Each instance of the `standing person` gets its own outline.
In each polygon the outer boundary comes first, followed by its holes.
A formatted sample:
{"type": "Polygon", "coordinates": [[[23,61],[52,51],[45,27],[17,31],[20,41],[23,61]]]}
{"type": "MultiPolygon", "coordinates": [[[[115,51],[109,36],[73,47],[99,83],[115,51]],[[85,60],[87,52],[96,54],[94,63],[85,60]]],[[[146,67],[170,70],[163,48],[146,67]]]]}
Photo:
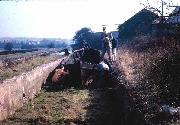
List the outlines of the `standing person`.
{"type": "Polygon", "coordinates": [[[107,33],[106,32],[106,27],[103,27],[103,31],[101,35],[101,39],[103,39],[107,33]]]}
{"type": "Polygon", "coordinates": [[[100,58],[104,59],[104,56],[107,51],[109,58],[110,62],[111,61],[112,49],[112,45],[110,39],[107,34],[106,32],[106,28],[104,26],[103,28],[103,32],[101,36],[102,41],[103,45],[102,50],[102,57],[100,58]]]}
{"type": "Polygon", "coordinates": [[[112,35],[111,33],[112,40],[111,38],[112,44],[112,61],[116,61],[116,57],[117,59],[116,55],[118,55],[116,53],[117,49],[116,51],[117,45],[117,41],[112,35]]]}

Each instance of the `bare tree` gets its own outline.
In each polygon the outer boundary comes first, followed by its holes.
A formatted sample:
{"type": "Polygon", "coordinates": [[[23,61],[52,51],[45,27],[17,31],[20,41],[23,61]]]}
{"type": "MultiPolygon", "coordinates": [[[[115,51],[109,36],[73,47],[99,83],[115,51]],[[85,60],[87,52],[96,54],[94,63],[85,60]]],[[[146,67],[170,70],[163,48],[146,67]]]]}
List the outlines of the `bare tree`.
{"type": "Polygon", "coordinates": [[[151,10],[151,11],[156,13],[162,17],[166,17],[171,11],[172,8],[170,6],[174,5],[173,1],[171,0],[141,0],[140,3],[140,4],[144,6],[144,8],[149,9],[147,10],[151,10]]]}

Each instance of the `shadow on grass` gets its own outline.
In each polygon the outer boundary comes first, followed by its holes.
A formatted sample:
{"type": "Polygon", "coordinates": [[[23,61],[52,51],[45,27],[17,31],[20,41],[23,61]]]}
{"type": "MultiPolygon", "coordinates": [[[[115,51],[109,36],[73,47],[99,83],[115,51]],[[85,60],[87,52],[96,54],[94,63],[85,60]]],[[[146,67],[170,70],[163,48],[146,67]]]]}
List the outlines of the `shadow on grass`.
{"type": "Polygon", "coordinates": [[[63,86],[59,84],[48,84],[42,87],[47,91],[52,92],[62,91],[69,88],[73,87],[73,89],[77,90],[81,90],[88,89],[89,91],[88,96],[88,100],[87,98],[88,103],[84,108],[87,110],[84,122],[80,119],[71,119],[64,121],[67,125],[71,123],[81,125],[133,125],[143,125],[145,124],[142,113],[141,113],[134,108],[131,100],[132,100],[130,96],[129,96],[125,86],[122,84],[118,84],[119,81],[116,80],[109,75],[104,81],[104,84],[101,85],[101,87],[94,86],[90,88],[85,88],[79,85],[80,86],[72,86],[74,85],[68,86],[63,86]]]}

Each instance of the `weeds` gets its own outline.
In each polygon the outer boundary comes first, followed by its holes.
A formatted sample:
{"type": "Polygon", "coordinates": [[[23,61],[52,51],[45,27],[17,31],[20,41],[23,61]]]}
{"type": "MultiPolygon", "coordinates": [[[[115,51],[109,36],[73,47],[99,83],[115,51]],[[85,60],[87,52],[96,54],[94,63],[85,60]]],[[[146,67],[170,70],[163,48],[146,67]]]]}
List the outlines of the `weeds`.
{"type": "Polygon", "coordinates": [[[137,109],[144,113],[144,117],[148,123],[154,124],[160,122],[160,118],[157,118],[157,114],[159,114],[160,107],[164,104],[168,104],[175,107],[180,106],[178,99],[180,98],[180,87],[178,83],[180,83],[180,71],[177,69],[180,69],[180,62],[178,61],[180,58],[180,43],[178,39],[153,39],[149,37],[140,37],[129,43],[121,46],[118,51],[118,61],[119,67],[123,72],[125,78],[129,84],[129,91],[133,98],[135,106],[137,109]]]}

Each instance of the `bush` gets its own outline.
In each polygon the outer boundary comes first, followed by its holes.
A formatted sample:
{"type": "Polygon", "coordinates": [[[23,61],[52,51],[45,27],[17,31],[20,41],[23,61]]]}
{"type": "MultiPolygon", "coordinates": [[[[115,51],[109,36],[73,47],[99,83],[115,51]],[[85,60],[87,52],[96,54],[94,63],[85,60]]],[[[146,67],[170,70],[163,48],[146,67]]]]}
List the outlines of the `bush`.
{"type": "Polygon", "coordinates": [[[55,48],[55,45],[53,43],[49,43],[51,44],[48,44],[48,48],[55,48]]]}

